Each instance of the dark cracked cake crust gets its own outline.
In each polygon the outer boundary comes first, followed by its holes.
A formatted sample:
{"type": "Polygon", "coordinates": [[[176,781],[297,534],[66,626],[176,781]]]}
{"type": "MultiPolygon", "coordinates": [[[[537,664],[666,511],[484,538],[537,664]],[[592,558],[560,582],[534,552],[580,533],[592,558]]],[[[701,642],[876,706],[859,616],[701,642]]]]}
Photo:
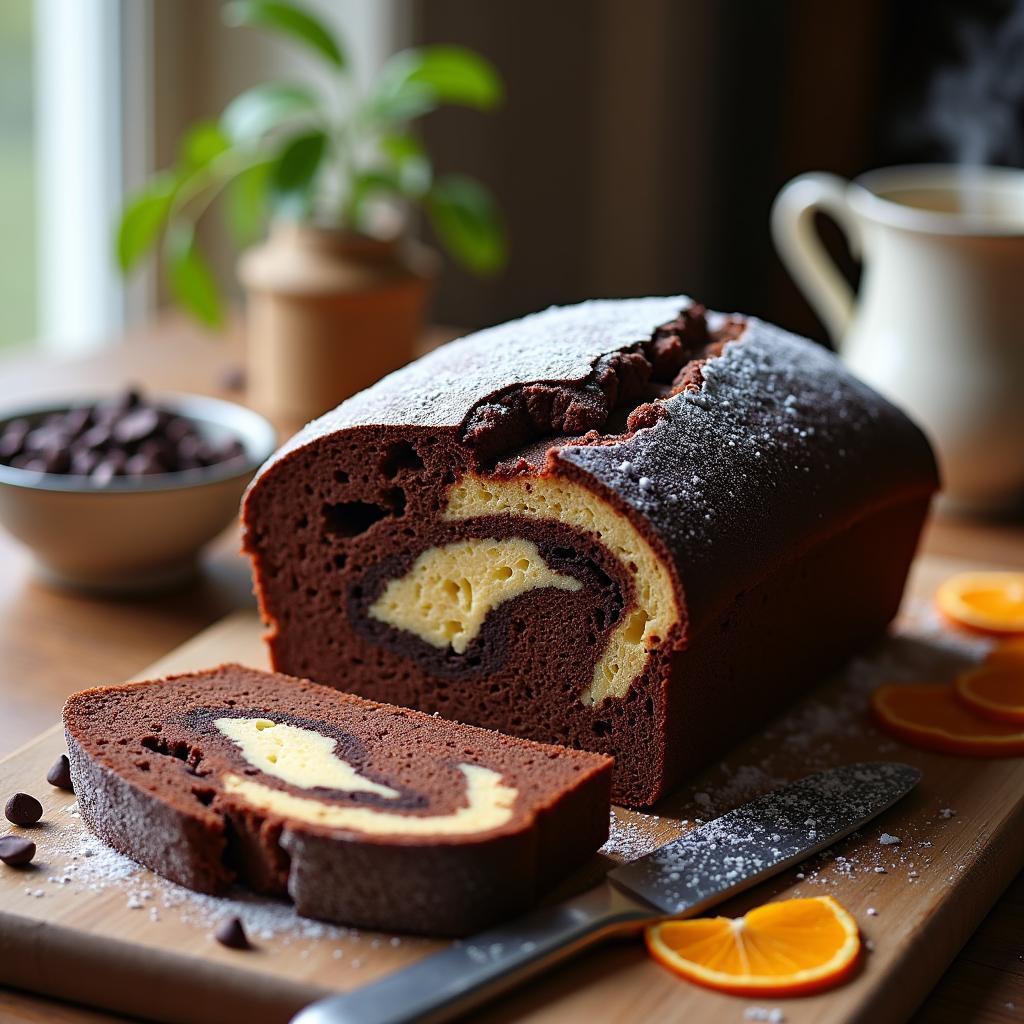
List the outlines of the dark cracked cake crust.
{"type": "Polygon", "coordinates": [[[367,695],[513,733],[615,755],[615,797],[632,805],[650,804],[690,771],[757,724],[886,625],[896,610],[927,506],[938,483],[933,455],[920,430],[819,346],[752,318],[709,314],[683,297],[590,302],[541,313],[455,341],[390,376],[305,428],[265,465],[242,505],[246,540],[275,667],[367,695]]]}
{"type": "Polygon", "coordinates": [[[292,897],[300,914],[361,926],[440,935],[466,934],[528,907],[542,892],[593,854],[608,835],[611,763],[607,758],[512,738],[360,698],[302,680],[227,664],[204,672],[155,681],[83,691],[69,698],[63,714],[72,774],[82,818],[92,831],[118,850],[177,883],[203,892],[220,893],[236,880],[269,895],[292,897]]]}

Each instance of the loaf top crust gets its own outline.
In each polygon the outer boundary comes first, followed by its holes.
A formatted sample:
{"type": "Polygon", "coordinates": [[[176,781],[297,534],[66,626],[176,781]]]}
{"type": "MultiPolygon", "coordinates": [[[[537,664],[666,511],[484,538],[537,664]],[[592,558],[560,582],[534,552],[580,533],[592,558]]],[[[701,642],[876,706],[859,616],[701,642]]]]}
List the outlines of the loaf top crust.
{"type": "Polygon", "coordinates": [[[692,332],[681,313],[698,311],[701,332],[706,324],[702,309],[685,296],[594,301],[548,310],[475,333],[432,351],[306,426],[264,465],[251,487],[301,449],[327,438],[376,426],[446,434],[477,473],[564,475],[596,491],[627,514],[675,566],[686,593],[690,636],[735,596],[778,564],[882,505],[926,500],[938,487],[937,465],[925,436],[903,413],[849,372],[837,357],[820,346],[755,318],[707,314],[707,333],[692,332]],[[653,346],[675,320],[684,339],[670,367],[659,369],[653,346]],[[632,405],[629,420],[614,413],[632,405]]]}
{"type": "Polygon", "coordinates": [[[648,340],[659,326],[671,321],[694,302],[685,296],[618,300],[592,300],[571,306],[555,307],[467,335],[442,346],[389,375],[305,427],[279,454],[336,431],[362,425],[461,426],[468,420],[473,409],[510,388],[537,382],[585,382],[601,359],[648,340]]]}

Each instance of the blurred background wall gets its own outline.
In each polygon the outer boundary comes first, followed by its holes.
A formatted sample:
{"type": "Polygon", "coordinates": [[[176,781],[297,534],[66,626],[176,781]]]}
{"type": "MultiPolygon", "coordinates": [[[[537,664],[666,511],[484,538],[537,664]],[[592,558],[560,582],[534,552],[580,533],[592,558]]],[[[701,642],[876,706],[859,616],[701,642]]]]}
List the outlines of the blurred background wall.
{"type": "MultiPolygon", "coordinates": [[[[491,57],[506,79],[507,103],[495,116],[449,109],[427,117],[423,131],[440,167],[477,174],[494,190],[505,212],[511,243],[510,266],[500,277],[482,282],[450,266],[436,296],[434,317],[441,322],[470,328],[586,296],[687,292],[718,308],[747,310],[821,338],[823,331],[784,273],[769,241],[768,212],[773,195],[794,173],[817,168],[848,175],[885,163],[955,157],[951,133],[924,132],[935,75],[962,59],[973,32],[993,30],[1023,5],[1006,0],[584,0],[309,0],[309,5],[344,31],[364,76],[397,48],[421,42],[463,43],[491,57]]],[[[60,311],[57,273],[81,282],[83,300],[104,291],[77,332],[95,336],[144,316],[161,297],[151,278],[126,292],[109,267],[109,238],[83,222],[73,243],[60,234],[88,203],[89,188],[104,190],[103,216],[152,169],[170,163],[179,134],[195,117],[216,115],[236,92],[269,76],[309,80],[316,74],[302,54],[250,31],[225,28],[216,0],[3,0],[0,20],[0,342],[42,337],[62,345],[76,328],[60,311]],[[67,125],[95,115],[95,168],[75,167],[65,156],[67,125]],[[71,52],[97,97],[92,115],[52,100],[62,89],[85,103],[59,54],[71,52]],[[79,272],[67,269],[77,245],[79,272]],[[55,194],[64,198],[54,227],[55,194]]],[[[221,278],[230,286],[235,258],[214,218],[206,227],[221,278]]],[[[1009,149],[991,160],[1020,161],[1009,149]]]]}

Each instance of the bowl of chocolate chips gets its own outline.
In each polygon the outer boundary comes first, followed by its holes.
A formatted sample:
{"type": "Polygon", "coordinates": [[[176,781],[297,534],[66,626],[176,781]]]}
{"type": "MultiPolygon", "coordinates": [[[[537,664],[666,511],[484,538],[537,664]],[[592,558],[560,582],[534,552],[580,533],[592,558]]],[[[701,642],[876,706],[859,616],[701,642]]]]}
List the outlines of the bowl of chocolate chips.
{"type": "Polygon", "coordinates": [[[243,491],[259,465],[271,454],[276,444],[275,430],[263,417],[237,404],[197,395],[148,396],[133,387],[117,394],[87,401],[53,402],[0,410],[0,523],[33,552],[39,574],[49,582],[106,592],[147,590],[182,581],[194,571],[200,549],[234,520],[243,491]]]}

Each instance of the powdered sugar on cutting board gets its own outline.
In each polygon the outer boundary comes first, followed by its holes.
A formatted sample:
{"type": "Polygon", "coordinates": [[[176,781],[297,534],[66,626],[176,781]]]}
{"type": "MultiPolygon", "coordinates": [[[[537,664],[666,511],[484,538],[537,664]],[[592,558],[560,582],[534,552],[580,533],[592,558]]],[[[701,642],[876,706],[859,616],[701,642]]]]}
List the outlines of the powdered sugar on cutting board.
{"type": "Polygon", "coordinates": [[[77,826],[77,804],[64,809],[70,822],[55,821],[39,841],[41,866],[45,865],[47,886],[38,892],[44,898],[48,888],[59,886],[65,892],[84,894],[115,891],[123,896],[126,908],[144,913],[152,922],[159,922],[172,911],[178,920],[210,935],[219,923],[231,917],[239,917],[250,939],[257,943],[273,941],[284,946],[305,942],[308,948],[300,949],[299,956],[308,956],[311,943],[337,944],[331,952],[333,960],[354,969],[361,967],[372,951],[387,946],[427,944],[425,940],[384,936],[300,917],[290,903],[237,889],[225,898],[192,892],[150,872],[77,826]]]}

